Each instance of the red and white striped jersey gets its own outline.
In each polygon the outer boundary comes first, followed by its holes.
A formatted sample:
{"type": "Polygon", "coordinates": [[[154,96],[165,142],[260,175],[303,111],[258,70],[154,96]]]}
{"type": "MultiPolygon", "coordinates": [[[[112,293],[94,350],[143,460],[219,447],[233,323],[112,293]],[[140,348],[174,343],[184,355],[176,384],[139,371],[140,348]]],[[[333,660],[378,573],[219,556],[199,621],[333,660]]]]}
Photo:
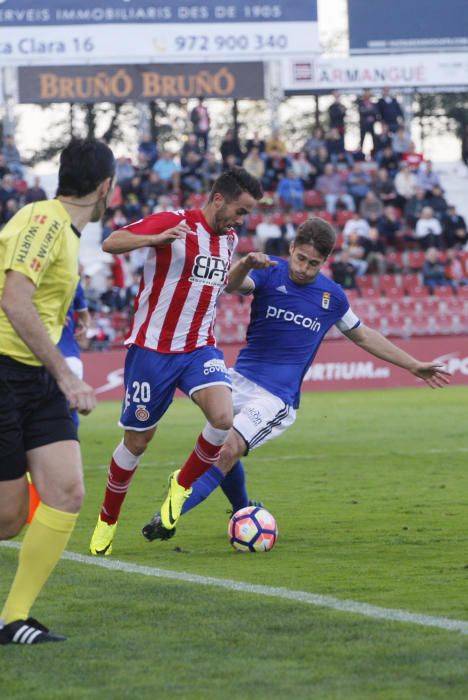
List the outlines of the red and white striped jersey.
{"type": "Polygon", "coordinates": [[[193,232],[184,239],[179,239],[160,247],[149,247],[143,271],[139,292],[135,300],[135,311],[131,330],[125,341],[126,345],[136,345],[164,353],[178,353],[189,352],[201,347],[216,344],[213,330],[215,319],[217,298],[225,286],[233,252],[237,243],[237,235],[233,229],[221,236],[214,233],[206,221],[200,209],[153,214],[126,227],[133,233],[143,235],[159,234],[185,220],[193,232]]]}

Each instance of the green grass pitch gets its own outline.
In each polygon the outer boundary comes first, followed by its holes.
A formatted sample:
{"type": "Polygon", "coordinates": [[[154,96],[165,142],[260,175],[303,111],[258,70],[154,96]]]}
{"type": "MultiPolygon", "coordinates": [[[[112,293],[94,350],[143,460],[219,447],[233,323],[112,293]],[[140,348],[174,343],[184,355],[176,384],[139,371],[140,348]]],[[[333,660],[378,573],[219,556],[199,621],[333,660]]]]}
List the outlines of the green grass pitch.
{"type": "MultiPolygon", "coordinates": [[[[123,509],[111,559],[147,566],[313,593],[417,613],[468,621],[468,444],[466,427],[468,388],[453,387],[439,391],[421,389],[305,394],[296,424],[281,438],[252,453],[245,461],[251,498],[261,499],[278,520],[279,539],[271,554],[237,554],[227,542],[227,502],[220,490],[180,522],[176,537],[168,542],[146,542],[139,532],[163,499],[167,474],[183,462],[204,422],[197,408],[186,400],[177,400],[167,414],[134,479],[123,509]]],[[[421,700],[466,698],[468,693],[468,635],[413,624],[374,619],[302,603],[131,573],[107,570],[72,561],[62,561],[32,613],[56,631],[69,635],[67,643],[34,647],[3,647],[0,653],[0,698],[28,700],[149,699],[219,700],[236,696],[254,700],[421,700]]],[[[116,425],[120,406],[104,402],[81,426],[87,490],[85,504],[67,551],[86,554],[103,495],[109,458],[122,433],[116,425]]],[[[0,595],[4,598],[14,569],[17,551],[0,547],[0,595]]]]}

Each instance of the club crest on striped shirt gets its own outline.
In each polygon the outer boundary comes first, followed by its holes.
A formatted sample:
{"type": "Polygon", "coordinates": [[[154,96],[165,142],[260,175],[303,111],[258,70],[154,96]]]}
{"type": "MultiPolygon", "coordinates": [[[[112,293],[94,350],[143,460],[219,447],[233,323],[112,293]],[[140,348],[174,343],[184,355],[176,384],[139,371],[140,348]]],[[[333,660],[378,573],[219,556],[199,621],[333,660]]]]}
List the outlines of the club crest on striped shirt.
{"type": "Polygon", "coordinates": [[[329,309],[331,294],[328,292],[324,292],[322,296],[322,304],[321,304],[323,309],[329,309]]]}

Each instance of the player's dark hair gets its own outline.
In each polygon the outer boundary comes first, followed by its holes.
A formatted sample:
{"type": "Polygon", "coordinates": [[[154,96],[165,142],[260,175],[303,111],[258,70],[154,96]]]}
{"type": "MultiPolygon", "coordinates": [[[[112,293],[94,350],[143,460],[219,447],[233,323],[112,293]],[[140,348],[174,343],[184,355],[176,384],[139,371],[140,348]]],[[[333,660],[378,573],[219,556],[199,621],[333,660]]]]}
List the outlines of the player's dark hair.
{"type": "Polygon", "coordinates": [[[58,180],[58,186],[56,195],[79,197],[83,197],[92,192],[107,178],[112,178],[115,173],[115,160],[111,149],[104,143],[95,139],[73,139],[61,153],[58,180]]]}
{"type": "Polygon", "coordinates": [[[244,169],[239,167],[235,167],[225,172],[217,178],[213,184],[209,197],[209,201],[212,201],[216,193],[221,194],[226,201],[231,201],[241,196],[243,192],[247,192],[257,201],[263,197],[263,191],[259,181],[244,169]]]}
{"type": "Polygon", "coordinates": [[[332,226],[324,220],[317,217],[313,217],[304,222],[298,227],[294,241],[294,245],[300,245],[307,244],[311,245],[316,249],[318,253],[324,257],[328,257],[331,253],[336,243],[336,233],[332,226]]]}

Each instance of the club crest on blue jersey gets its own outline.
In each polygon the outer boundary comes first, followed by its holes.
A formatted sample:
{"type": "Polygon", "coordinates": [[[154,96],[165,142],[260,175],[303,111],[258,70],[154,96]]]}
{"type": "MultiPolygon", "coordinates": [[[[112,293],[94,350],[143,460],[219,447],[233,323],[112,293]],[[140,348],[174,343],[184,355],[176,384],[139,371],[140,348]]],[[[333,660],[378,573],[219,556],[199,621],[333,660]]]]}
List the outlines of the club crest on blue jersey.
{"type": "Polygon", "coordinates": [[[138,405],[135,411],[135,416],[138,420],[142,422],[146,422],[149,418],[150,416],[149,412],[145,406],[143,405],[138,405]]]}
{"type": "Polygon", "coordinates": [[[322,296],[322,302],[321,304],[322,308],[326,310],[329,309],[330,304],[331,294],[328,292],[324,292],[322,296]]]}

